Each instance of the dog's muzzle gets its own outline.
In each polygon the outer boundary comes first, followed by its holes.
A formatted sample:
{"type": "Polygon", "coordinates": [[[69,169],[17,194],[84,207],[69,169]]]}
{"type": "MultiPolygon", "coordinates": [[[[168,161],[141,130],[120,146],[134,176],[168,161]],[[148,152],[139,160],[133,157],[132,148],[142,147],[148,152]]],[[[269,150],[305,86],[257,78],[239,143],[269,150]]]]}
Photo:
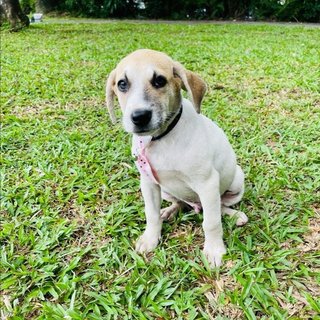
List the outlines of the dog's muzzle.
{"type": "Polygon", "coordinates": [[[135,125],[139,127],[144,127],[148,125],[152,117],[152,111],[148,110],[136,110],[132,112],[131,116],[131,120],[133,123],[135,125]]]}

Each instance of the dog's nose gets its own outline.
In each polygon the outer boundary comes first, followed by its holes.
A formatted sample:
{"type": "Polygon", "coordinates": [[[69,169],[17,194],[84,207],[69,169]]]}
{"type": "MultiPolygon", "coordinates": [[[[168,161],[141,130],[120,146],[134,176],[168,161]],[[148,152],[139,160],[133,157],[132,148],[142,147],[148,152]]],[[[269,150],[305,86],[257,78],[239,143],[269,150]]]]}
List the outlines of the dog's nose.
{"type": "Polygon", "coordinates": [[[152,116],[152,111],[148,110],[135,110],[131,115],[131,119],[134,124],[138,126],[143,126],[147,125],[150,121],[152,116]]]}

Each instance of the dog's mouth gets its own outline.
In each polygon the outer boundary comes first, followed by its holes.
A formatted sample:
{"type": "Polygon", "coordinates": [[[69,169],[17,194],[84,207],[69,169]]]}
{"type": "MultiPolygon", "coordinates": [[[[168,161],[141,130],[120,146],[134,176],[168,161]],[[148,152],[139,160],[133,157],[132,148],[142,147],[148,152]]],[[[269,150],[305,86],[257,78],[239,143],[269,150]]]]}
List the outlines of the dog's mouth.
{"type": "Polygon", "coordinates": [[[140,125],[134,125],[133,128],[133,133],[137,135],[145,136],[148,135],[152,135],[156,134],[160,131],[161,131],[164,126],[166,125],[161,116],[159,114],[157,118],[156,116],[156,122],[154,118],[153,122],[151,118],[151,121],[147,124],[142,126],[140,125]]]}
{"type": "Polygon", "coordinates": [[[159,111],[156,113],[154,112],[152,117],[148,123],[144,124],[132,123],[134,121],[131,121],[132,126],[128,128],[127,126],[127,132],[135,134],[139,136],[158,136],[160,135],[167,130],[167,129],[175,119],[177,116],[177,110],[173,111],[167,112],[159,111]]]}
{"type": "Polygon", "coordinates": [[[133,130],[133,133],[140,136],[148,136],[146,135],[156,136],[160,135],[165,131],[166,131],[168,127],[174,120],[177,115],[177,111],[174,111],[169,113],[164,117],[159,116],[158,121],[154,124],[153,125],[149,124],[148,125],[143,127],[139,126],[135,126],[133,130]]]}
{"type": "Polygon", "coordinates": [[[153,128],[155,127],[150,128],[150,127],[143,128],[139,127],[135,127],[133,131],[134,134],[141,136],[153,135],[160,130],[158,129],[160,128],[153,128]]]}

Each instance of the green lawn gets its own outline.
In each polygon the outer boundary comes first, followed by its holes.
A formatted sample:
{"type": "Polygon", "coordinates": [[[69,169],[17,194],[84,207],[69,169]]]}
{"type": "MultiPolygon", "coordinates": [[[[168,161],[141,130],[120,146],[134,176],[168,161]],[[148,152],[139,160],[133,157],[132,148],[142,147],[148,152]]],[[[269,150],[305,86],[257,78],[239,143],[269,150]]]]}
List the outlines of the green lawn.
{"type": "Polygon", "coordinates": [[[320,165],[320,81],[319,60],[320,27],[229,24],[176,25],[118,22],[102,24],[61,24],[55,23],[33,25],[21,33],[1,32],[1,81],[2,131],[0,240],[1,244],[0,299],[1,319],[278,319],[320,319],[319,285],[320,165]],[[154,253],[144,257],[134,252],[134,243],[145,227],[143,201],[139,188],[139,179],[130,151],[130,136],[124,132],[120,124],[112,127],[104,103],[104,89],[106,76],[121,58],[137,48],[149,48],[164,51],[207,80],[209,90],[203,102],[203,113],[215,121],[224,129],[233,145],[246,175],[246,192],[239,208],[249,216],[249,223],[240,229],[228,216],[223,218],[225,241],[228,251],[220,270],[210,270],[202,254],[203,234],[201,228],[202,215],[194,213],[180,214],[171,222],[164,224],[162,241],[154,253]]]}

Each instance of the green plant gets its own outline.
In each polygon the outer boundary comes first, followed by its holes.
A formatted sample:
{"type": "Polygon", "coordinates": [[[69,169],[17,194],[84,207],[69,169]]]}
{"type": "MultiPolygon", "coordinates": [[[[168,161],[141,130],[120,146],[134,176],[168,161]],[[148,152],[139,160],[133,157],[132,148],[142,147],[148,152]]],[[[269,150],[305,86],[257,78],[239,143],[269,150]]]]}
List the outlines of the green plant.
{"type": "Polygon", "coordinates": [[[35,12],[36,2],[36,0],[20,0],[21,10],[22,8],[23,13],[29,15],[31,13],[35,12]]]}
{"type": "Polygon", "coordinates": [[[318,240],[320,194],[319,159],[319,45],[319,28],[304,26],[233,24],[166,24],[110,22],[104,23],[83,23],[83,19],[74,19],[69,22],[47,19],[47,24],[34,24],[26,31],[14,34],[4,31],[1,36],[1,149],[0,180],[1,192],[0,235],[0,302],[1,316],[10,319],[213,319],[316,319],[319,312],[319,263],[318,240]],[[201,76],[209,86],[202,107],[202,112],[221,126],[227,134],[246,173],[246,192],[239,208],[249,216],[249,224],[239,229],[229,217],[223,217],[224,237],[228,250],[221,270],[210,270],[201,252],[203,242],[202,215],[194,212],[181,213],[171,222],[165,223],[161,245],[152,253],[143,257],[134,252],[134,243],[145,227],[143,202],[139,189],[139,179],[130,150],[131,137],[124,132],[120,122],[112,126],[105,105],[105,78],[120,59],[133,50],[144,47],[164,51],[201,76]]]}

